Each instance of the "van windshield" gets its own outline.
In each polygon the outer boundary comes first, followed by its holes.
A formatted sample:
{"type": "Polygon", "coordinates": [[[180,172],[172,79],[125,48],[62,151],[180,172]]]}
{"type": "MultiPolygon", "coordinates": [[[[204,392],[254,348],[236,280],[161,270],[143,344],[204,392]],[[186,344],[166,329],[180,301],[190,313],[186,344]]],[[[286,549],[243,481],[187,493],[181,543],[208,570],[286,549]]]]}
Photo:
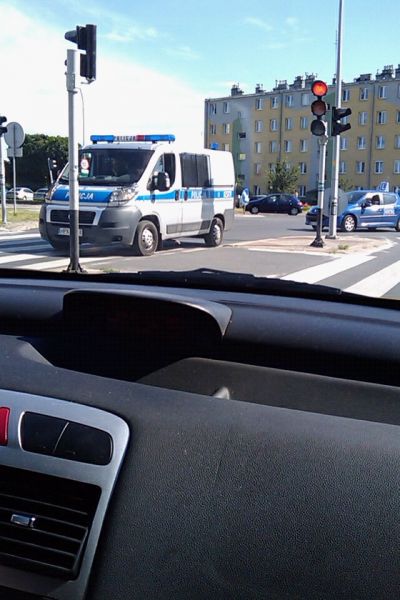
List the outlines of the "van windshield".
{"type": "MultiPolygon", "coordinates": [[[[153,154],[153,150],[143,149],[118,149],[104,148],[94,149],[92,148],[87,150],[84,149],[79,152],[79,184],[84,185],[130,185],[138,182],[147,166],[150,159],[153,154]]],[[[68,184],[69,170],[67,165],[60,179],[61,182],[68,184]]]]}

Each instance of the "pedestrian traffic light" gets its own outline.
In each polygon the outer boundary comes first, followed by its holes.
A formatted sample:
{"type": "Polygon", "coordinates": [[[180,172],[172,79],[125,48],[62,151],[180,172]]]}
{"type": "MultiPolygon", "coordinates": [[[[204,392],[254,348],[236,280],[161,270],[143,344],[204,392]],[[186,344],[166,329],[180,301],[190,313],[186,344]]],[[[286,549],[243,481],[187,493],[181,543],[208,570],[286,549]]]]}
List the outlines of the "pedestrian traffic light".
{"type": "Polygon", "coordinates": [[[96,25],[88,24],[85,27],[81,26],[77,26],[75,30],[69,31],[65,33],[65,39],[74,43],[77,44],[77,48],[86,52],[80,56],[80,75],[88,80],[89,83],[96,79],[96,25]]]}
{"type": "Polygon", "coordinates": [[[312,134],[318,136],[326,135],[327,131],[327,123],[322,117],[326,114],[328,107],[327,103],[322,98],[327,94],[328,90],[327,84],[321,80],[315,80],[312,85],[311,91],[317,98],[311,105],[312,114],[317,118],[312,121],[310,129],[312,134]]]}
{"type": "Polygon", "coordinates": [[[7,132],[7,127],[2,125],[4,124],[7,120],[7,117],[3,116],[0,116],[0,136],[7,132]]]}
{"type": "Polygon", "coordinates": [[[332,107],[331,133],[331,136],[335,136],[339,135],[343,132],[348,130],[352,127],[350,123],[341,123],[340,121],[346,117],[352,114],[351,108],[340,108],[332,107]]]}

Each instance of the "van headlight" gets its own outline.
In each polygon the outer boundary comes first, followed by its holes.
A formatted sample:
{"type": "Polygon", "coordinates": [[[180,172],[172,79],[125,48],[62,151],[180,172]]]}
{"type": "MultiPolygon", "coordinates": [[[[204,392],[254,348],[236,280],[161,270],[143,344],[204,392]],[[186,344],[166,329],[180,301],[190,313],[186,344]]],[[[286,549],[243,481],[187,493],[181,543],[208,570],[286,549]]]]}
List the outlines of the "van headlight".
{"type": "Polygon", "coordinates": [[[113,191],[110,198],[110,203],[117,205],[121,205],[126,203],[134,198],[138,194],[135,190],[131,188],[120,188],[113,191]]]}

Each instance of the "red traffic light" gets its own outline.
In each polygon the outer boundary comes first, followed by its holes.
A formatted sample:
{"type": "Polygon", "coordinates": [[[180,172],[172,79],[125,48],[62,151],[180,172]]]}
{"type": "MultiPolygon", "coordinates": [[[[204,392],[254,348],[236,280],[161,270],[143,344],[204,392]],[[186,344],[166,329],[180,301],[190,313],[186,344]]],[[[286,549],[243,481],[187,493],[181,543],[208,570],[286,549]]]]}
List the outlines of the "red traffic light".
{"type": "Polygon", "coordinates": [[[328,87],[326,83],[324,81],[320,80],[315,80],[312,85],[312,92],[315,96],[320,97],[324,96],[326,95],[328,91],[328,87]]]}

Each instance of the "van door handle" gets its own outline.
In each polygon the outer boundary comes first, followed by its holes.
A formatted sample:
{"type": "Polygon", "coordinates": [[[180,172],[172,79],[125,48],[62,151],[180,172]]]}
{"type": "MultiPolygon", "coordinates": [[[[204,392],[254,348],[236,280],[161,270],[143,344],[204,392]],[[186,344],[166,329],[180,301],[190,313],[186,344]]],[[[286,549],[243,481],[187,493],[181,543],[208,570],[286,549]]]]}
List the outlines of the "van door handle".
{"type": "Polygon", "coordinates": [[[180,190],[176,190],[175,193],[175,201],[178,201],[180,197],[180,190]]]}
{"type": "Polygon", "coordinates": [[[184,192],[184,201],[187,201],[188,199],[188,192],[187,188],[184,192]]]}

